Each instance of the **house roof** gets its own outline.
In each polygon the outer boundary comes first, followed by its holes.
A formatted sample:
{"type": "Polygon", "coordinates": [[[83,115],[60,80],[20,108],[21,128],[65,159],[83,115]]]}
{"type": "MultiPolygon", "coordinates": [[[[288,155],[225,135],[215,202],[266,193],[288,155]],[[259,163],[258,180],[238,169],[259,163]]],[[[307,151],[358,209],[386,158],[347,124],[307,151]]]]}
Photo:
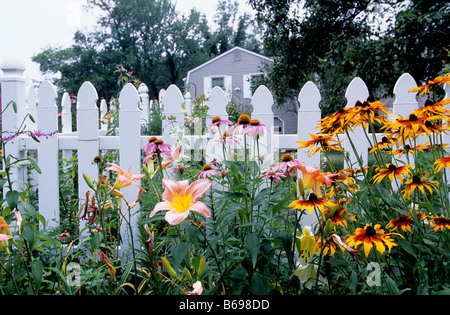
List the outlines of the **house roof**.
{"type": "Polygon", "coordinates": [[[239,50],[257,57],[268,60],[268,61],[273,62],[273,59],[260,54],[254,52],[243,48],[238,46],[235,47],[215,57],[204,63],[189,71],[188,71],[186,79],[185,77],[185,82],[189,82],[190,76],[192,73],[221,58],[227,55],[232,53],[237,50],[239,50]]]}

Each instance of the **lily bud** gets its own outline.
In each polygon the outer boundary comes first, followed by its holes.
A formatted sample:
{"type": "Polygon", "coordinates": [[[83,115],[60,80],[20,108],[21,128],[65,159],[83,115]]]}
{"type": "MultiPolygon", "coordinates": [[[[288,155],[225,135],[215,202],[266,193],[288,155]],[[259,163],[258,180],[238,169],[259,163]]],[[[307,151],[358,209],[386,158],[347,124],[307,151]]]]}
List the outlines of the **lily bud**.
{"type": "Polygon", "coordinates": [[[85,181],[90,188],[95,191],[95,188],[93,183],[89,176],[87,174],[83,174],[83,179],[84,177],[85,181]]]}
{"type": "Polygon", "coordinates": [[[175,271],[166,257],[161,257],[160,260],[162,263],[165,269],[172,278],[179,279],[179,278],[175,271]]]}

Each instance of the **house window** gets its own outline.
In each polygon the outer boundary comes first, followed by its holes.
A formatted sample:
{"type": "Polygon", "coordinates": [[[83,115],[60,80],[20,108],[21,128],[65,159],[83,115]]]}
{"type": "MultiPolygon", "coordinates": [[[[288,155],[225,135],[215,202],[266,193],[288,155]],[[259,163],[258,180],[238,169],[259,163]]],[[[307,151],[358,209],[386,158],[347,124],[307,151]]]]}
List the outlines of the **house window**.
{"type": "Polygon", "coordinates": [[[212,83],[212,88],[216,87],[214,86],[218,86],[222,88],[226,87],[225,86],[224,79],[224,77],[214,77],[210,80],[212,80],[211,85],[212,83]]]}
{"type": "Polygon", "coordinates": [[[259,87],[260,83],[259,81],[261,77],[261,75],[252,75],[251,78],[251,86],[252,96],[258,87],[259,87]]]}

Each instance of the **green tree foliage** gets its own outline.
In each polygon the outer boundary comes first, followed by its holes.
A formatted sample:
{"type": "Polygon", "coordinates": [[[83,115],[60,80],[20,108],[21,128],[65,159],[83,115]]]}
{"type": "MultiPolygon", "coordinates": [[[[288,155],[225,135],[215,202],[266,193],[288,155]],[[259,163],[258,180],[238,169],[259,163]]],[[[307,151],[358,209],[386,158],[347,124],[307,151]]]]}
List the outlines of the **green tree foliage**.
{"type": "Polygon", "coordinates": [[[264,28],[264,37],[265,48],[268,54],[276,58],[265,83],[274,90],[280,103],[290,97],[295,96],[308,80],[314,81],[323,92],[322,109],[326,114],[346,105],[345,89],[353,77],[358,76],[365,81],[373,96],[377,98],[389,96],[398,77],[405,72],[409,72],[418,80],[426,80],[425,75],[439,72],[443,61],[448,60],[449,16],[448,1],[382,1],[376,3],[368,0],[352,1],[308,0],[268,0],[264,1],[250,0],[250,4],[257,12],[257,19],[264,28]],[[371,13],[374,6],[377,10],[371,13]]]}
{"type": "Polygon", "coordinates": [[[41,71],[48,74],[60,73],[59,79],[55,79],[55,84],[63,90],[74,94],[85,80],[91,81],[96,87],[100,97],[109,98],[117,91],[117,79],[112,75],[117,65],[121,64],[148,86],[150,97],[157,97],[160,89],[166,88],[171,84],[183,85],[183,78],[189,70],[236,45],[259,51],[260,43],[254,35],[249,35],[250,19],[248,15],[239,15],[237,2],[233,3],[229,0],[224,0],[219,3],[215,21],[218,25],[217,30],[212,31],[205,16],[193,8],[187,16],[179,15],[173,2],[169,0],[88,0],[91,9],[99,9],[102,13],[98,20],[96,30],[88,34],[77,32],[74,38],[75,44],[68,48],[50,48],[34,56],[33,60],[40,64],[41,71]]]}

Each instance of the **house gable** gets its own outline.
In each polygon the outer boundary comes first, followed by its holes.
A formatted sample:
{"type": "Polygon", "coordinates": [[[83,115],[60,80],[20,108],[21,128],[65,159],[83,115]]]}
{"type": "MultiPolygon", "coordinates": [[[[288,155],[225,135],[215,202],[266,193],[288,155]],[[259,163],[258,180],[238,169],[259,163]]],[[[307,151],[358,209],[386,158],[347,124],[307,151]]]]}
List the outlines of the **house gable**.
{"type": "Polygon", "coordinates": [[[273,62],[273,59],[267,57],[240,47],[234,47],[234,48],[208,61],[189,71],[186,78],[185,83],[190,89],[192,94],[196,96],[203,94],[208,95],[214,85],[219,85],[231,96],[237,97],[241,99],[251,97],[248,92],[250,89],[250,79],[252,75],[260,75],[260,70],[264,64],[273,62]]]}

